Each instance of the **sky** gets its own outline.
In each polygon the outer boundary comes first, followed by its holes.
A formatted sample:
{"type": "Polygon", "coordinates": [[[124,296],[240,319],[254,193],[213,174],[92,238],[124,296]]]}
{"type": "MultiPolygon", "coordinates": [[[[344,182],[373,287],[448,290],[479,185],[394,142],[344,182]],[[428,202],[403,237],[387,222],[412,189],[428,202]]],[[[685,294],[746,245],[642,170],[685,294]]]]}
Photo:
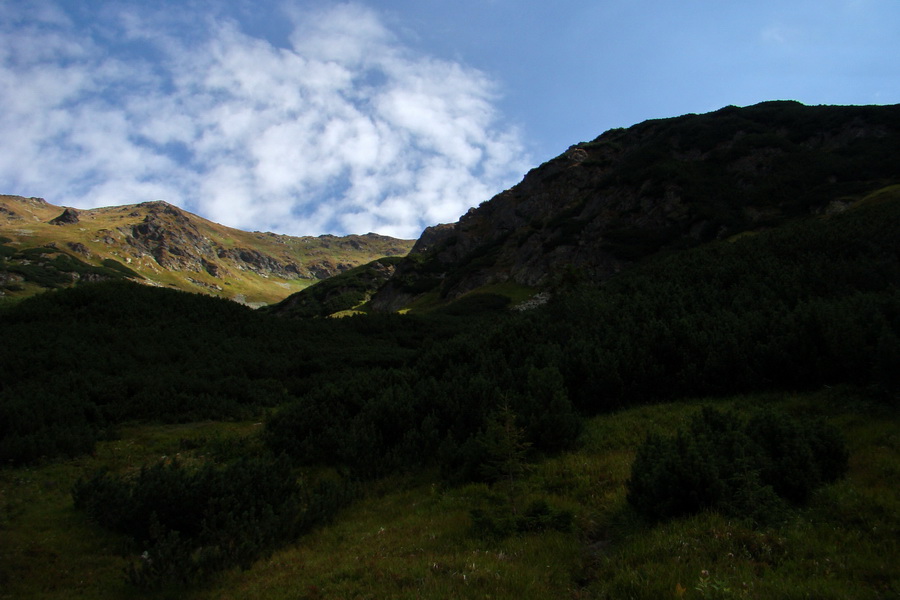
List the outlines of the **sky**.
{"type": "Polygon", "coordinates": [[[54,204],[82,209],[163,200],[214,221],[240,229],[299,235],[379,233],[413,240],[427,226],[449,222],[520,181],[529,169],[611,129],[648,120],[785,98],[809,104],[900,104],[900,0],[757,0],[748,3],[717,0],[357,0],[346,2],[311,0],[0,0],[0,193],[42,197],[54,204]]]}

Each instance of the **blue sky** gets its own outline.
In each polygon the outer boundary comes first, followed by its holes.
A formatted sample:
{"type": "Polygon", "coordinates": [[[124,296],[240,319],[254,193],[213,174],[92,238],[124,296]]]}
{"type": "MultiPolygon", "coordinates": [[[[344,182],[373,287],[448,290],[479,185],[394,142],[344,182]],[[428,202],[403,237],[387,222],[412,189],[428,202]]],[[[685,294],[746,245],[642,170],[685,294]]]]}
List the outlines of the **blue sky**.
{"type": "Polygon", "coordinates": [[[612,127],[626,127],[643,120],[791,98],[809,104],[891,104],[900,102],[900,8],[898,0],[763,0],[750,3],[715,0],[455,0],[416,0],[331,2],[308,0],[116,0],[3,0],[0,11],[0,193],[43,197],[55,204],[84,208],[163,200],[232,227],[300,235],[376,232],[413,239],[428,225],[454,221],[466,211],[519,181],[527,170],[612,127]]]}

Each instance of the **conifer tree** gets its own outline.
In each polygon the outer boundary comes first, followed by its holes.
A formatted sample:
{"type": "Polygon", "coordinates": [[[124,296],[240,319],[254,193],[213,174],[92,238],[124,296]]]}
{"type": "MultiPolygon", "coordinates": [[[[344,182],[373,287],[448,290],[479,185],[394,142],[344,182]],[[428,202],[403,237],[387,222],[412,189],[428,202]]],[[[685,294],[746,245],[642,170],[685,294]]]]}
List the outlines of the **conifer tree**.
{"type": "Polygon", "coordinates": [[[482,439],[486,458],[482,466],[482,474],[489,480],[504,484],[513,512],[517,514],[516,491],[518,481],[527,471],[526,456],[530,445],[524,438],[524,430],[516,425],[516,413],[509,407],[509,402],[505,401],[489,419],[482,439]]]}

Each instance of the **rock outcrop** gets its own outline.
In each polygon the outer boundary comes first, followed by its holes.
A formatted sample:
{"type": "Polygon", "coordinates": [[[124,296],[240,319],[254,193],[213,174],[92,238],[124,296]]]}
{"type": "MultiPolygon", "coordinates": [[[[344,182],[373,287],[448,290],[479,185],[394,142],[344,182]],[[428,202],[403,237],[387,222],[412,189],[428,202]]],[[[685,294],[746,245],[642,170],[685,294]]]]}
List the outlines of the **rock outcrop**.
{"type": "Polygon", "coordinates": [[[73,208],[67,207],[59,216],[51,220],[49,224],[58,225],[69,225],[79,223],[79,215],[77,210],[73,208]]]}
{"type": "Polygon", "coordinates": [[[128,244],[140,252],[151,255],[162,268],[173,271],[205,272],[217,278],[223,278],[235,271],[250,271],[263,276],[274,276],[290,279],[300,278],[304,276],[296,260],[277,258],[254,248],[244,247],[223,247],[202,231],[203,224],[198,217],[164,202],[148,202],[140,205],[145,215],[140,223],[119,228],[128,244]]]}

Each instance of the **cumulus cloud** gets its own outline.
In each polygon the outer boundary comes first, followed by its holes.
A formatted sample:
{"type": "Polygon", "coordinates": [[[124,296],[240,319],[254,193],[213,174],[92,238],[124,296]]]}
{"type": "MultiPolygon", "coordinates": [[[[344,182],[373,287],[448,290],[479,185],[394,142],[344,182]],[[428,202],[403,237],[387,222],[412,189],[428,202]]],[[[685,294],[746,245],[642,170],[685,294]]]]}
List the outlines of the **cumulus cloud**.
{"type": "Polygon", "coordinates": [[[7,139],[0,147],[1,192],[43,196],[52,202],[85,208],[163,199],[230,226],[298,234],[375,232],[415,238],[426,225],[455,220],[468,209],[515,182],[528,166],[517,130],[504,124],[495,107],[496,87],[483,73],[452,61],[416,53],[392,32],[376,12],[360,4],[341,4],[315,12],[287,8],[290,34],[279,44],[244,31],[238,22],[221,14],[151,13],[136,3],[125,12],[101,18],[99,13],[91,28],[73,21],[59,5],[44,2],[39,16],[6,4],[0,10],[0,122],[7,139]],[[185,26],[201,22],[199,33],[185,26]]]}

